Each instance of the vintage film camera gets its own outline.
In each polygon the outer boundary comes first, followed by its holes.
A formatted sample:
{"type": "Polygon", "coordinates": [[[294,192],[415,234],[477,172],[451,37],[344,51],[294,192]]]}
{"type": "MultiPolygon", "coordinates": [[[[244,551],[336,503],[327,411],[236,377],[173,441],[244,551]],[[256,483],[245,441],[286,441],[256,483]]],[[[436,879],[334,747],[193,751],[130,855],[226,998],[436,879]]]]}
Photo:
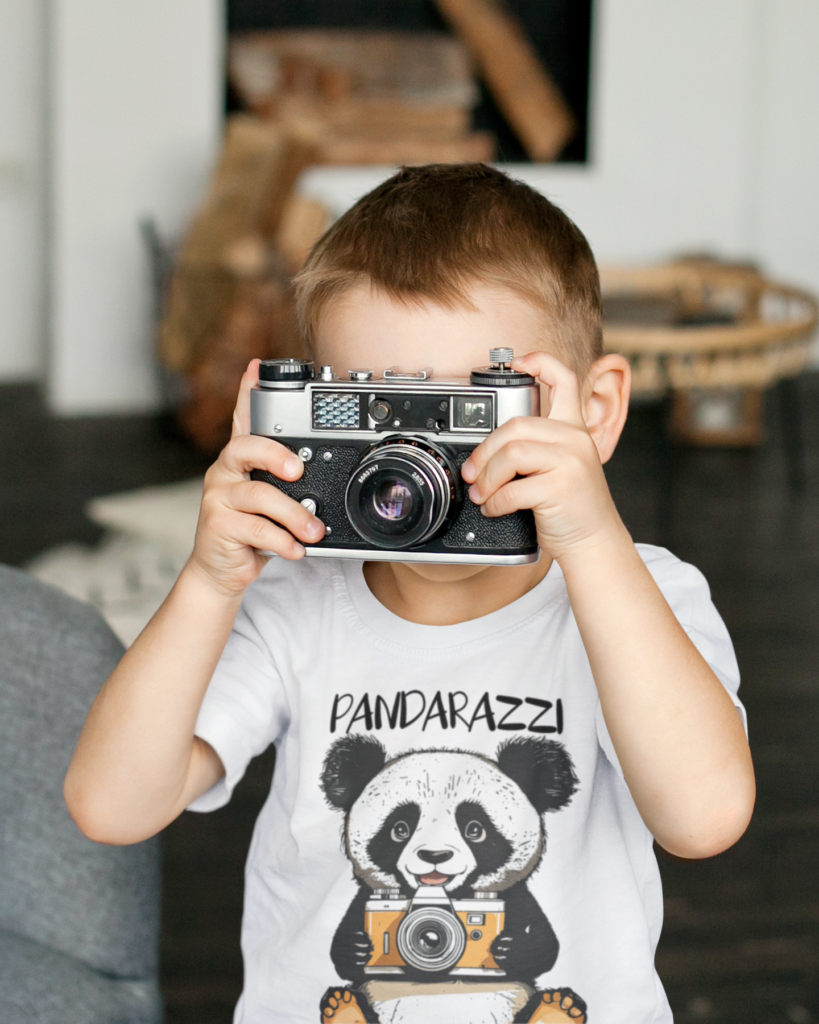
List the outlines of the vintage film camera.
{"type": "Polygon", "coordinates": [[[375,889],[365,908],[365,927],[373,946],[373,953],[364,972],[370,976],[403,975],[407,966],[423,971],[463,977],[497,977],[505,974],[491,955],[490,946],[503,929],[505,916],[504,902],[494,892],[475,892],[473,899],[451,900],[441,886],[420,885],[412,899],[403,898],[397,889],[375,889]]]}
{"type": "Polygon", "coordinates": [[[470,379],[436,380],[428,368],[413,374],[390,368],[378,379],[371,370],[349,370],[347,380],[336,377],[331,366],[322,366],[317,377],[313,363],[302,359],[275,359],[261,362],[258,385],[251,393],[251,433],[272,438],[294,450],[304,462],[303,477],[288,483],[258,469],[251,476],[270,483],[307,507],[325,522],[326,534],[320,542],[306,546],[307,554],[349,558],[512,565],[537,561],[538,553],[533,515],[527,510],[496,518],[485,517],[468,496],[459,471],[471,452],[491,431],[514,417],[539,415],[539,386],[531,376],[511,369],[512,349],[492,349],[489,366],[473,369],[470,379]]]}

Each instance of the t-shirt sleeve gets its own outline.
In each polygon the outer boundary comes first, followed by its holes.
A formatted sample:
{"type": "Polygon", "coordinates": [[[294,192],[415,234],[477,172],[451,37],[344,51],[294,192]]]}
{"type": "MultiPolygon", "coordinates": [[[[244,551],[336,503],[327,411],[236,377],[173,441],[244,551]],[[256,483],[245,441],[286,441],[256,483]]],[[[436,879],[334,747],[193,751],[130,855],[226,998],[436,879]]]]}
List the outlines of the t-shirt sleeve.
{"type": "MultiPolygon", "coordinates": [[[[692,565],[682,562],[666,550],[645,545],[636,545],[647,566],[681,625],[722,684],[737,709],[747,734],[747,721],[745,709],[738,696],[740,677],[733,645],[724,622],[713,604],[707,582],[701,572],[692,565]]],[[[597,710],[597,728],[599,741],[610,762],[622,777],[622,771],[598,701],[597,710]]]]}
{"type": "Polygon", "coordinates": [[[289,718],[289,712],[284,686],[269,649],[248,613],[242,608],[207,691],[195,727],[195,734],[205,740],[215,749],[225,768],[225,776],[209,790],[190,804],[188,810],[212,811],[226,804],[251,759],[262,752],[283,733],[289,718]]]}

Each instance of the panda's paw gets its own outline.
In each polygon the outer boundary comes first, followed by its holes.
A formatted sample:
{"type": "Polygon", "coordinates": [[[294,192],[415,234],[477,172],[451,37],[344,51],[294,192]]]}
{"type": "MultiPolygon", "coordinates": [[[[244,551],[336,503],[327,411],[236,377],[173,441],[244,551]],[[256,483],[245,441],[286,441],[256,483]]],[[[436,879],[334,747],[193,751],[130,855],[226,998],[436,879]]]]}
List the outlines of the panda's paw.
{"type": "Polygon", "coordinates": [[[584,1024],[587,1020],[585,1002],[569,988],[564,988],[543,991],[540,1001],[529,1019],[529,1024],[559,1024],[559,1022],[572,1022],[572,1024],[584,1024]]]}
{"type": "Polygon", "coordinates": [[[514,947],[514,938],[512,934],[508,932],[502,932],[492,943],[490,949],[491,954],[500,968],[507,964],[514,947]]]}
{"type": "Polygon", "coordinates": [[[355,931],[352,935],[350,945],[350,958],[353,965],[358,968],[362,968],[366,966],[372,957],[374,948],[369,934],[365,931],[355,931]]]}
{"type": "Polygon", "coordinates": [[[321,1024],[366,1024],[366,1018],[354,994],[350,989],[330,987],[326,992],[320,1004],[321,1016],[321,1024]]]}

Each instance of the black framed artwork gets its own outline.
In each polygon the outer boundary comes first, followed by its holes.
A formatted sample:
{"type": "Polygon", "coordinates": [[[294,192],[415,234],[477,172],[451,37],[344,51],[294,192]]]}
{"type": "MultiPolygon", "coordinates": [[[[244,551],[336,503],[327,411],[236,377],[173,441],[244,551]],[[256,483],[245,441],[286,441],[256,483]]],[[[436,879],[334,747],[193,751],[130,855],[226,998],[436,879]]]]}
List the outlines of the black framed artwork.
{"type": "MultiPolygon", "coordinates": [[[[517,20],[556,81],[576,118],[578,129],[559,157],[559,162],[586,163],[588,158],[588,122],[592,0],[505,0],[506,10],[517,20]]],[[[308,27],[448,32],[449,28],[432,0],[319,0],[228,0],[228,31],[237,32],[276,28],[304,28],[308,27]]],[[[492,131],[498,141],[498,157],[500,161],[525,162],[529,159],[517,137],[504,118],[484,84],[480,82],[480,100],[473,113],[473,128],[492,131]]]]}

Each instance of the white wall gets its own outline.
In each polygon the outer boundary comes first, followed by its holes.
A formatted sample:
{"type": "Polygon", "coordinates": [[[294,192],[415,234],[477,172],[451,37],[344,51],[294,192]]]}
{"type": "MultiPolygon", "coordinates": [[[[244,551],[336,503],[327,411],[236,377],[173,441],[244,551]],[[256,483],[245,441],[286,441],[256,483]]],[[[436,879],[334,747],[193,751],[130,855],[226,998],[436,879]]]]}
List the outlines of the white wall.
{"type": "Polygon", "coordinates": [[[44,162],[45,104],[43,80],[44,60],[44,0],[0,0],[0,380],[33,378],[41,372],[43,355],[45,284],[43,259],[44,205],[44,162]]]}
{"type": "Polygon", "coordinates": [[[749,213],[751,249],[762,254],[769,266],[781,276],[803,284],[819,293],[819,4],[814,0],[765,0],[760,21],[760,56],[758,121],[755,127],[756,149],[749,172],[753,181],[751,209],[749,213]]]}
{"type": "Polygon", "coordinates": [[[51,262],[51,328],[48,388],[51,405],[58,412],[130,411],[151,408],[156,397],[150,340],[150,295],[148,267],[137,225],[142,216],[155,215],[162,230],[173,235],[180,230],[199,197],[217,148],[221,125],[224,24],[221,0],[51,0],[51,91],[52,119],[50,184],[51,262]]]}

